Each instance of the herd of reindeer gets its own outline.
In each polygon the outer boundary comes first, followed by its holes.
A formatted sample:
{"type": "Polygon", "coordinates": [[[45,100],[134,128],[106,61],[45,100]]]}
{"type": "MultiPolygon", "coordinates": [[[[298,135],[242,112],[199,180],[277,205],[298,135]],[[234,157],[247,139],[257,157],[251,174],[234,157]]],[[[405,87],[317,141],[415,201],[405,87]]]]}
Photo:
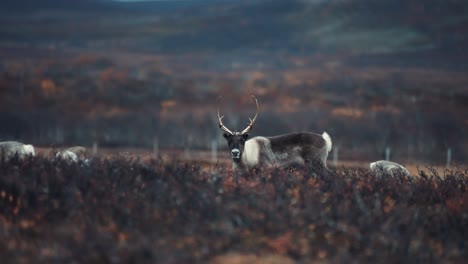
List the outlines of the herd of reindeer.
{"type": "MultiPolygon", "coordinates": [[[[223,136],[227,141],[231,156],[233,168],[237,170],[246,171],[256,167],[290,167],[300,165],[312,165],[318,170],[327,171],[327,157],[332,148],[332,141],[330,136],[325,132],[318,134],[310,132],[296,132],[276,136],[268,137],[257,136],[249,139],[249,134],[255,122],[258,115],[259,109],[257,98],[251,95],[256,105],[256,113],[253,119],[249,119],[247,127],[240,132],[230,130],[222,122],[223,116],[220,116],[220,104],[221,96],[218,100],[218,126],[224,132],[223,136]]],[[[5,141],[0,143],[0,157],[3,161],[16,157],[22,160],[28,157],[35,156],[34,146],[15,141],[5,141]]],[[[64,150],[57,151],[53,156],[53,160],[62,160],[68,163],[78,163],[89,164],[89,155],[86,148],[79,146],[75,146],[64,150]]],[[[385,160],[379,160],[369,164],[369,169],[379,175],[410,175],[407,169],[403,166],[397,163],[385,160]]]]}

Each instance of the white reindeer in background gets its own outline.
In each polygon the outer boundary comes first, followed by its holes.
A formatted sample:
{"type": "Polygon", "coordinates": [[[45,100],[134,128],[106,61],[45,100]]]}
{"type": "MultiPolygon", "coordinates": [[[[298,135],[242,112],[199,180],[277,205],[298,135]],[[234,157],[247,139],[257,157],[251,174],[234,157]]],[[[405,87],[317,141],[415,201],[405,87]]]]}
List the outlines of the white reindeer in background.
{"type": "Polygon", "coordinates": [[[55,155],[54,160],[56,160],[60,159],[65,161],[68,163],[76,163],[80,160],[82,160],[86,162],[88,162],[87,155],[87,149],[81,146],[75,146],[62,151],[58,151],[55,155]]]}
{"type": "Polygon", "coordinates": [[[219,102],[221,98],[218,99],[218,124],[221,130],[225,131],[224,136],[228,143],[233,163],[233,168],[248,169],[261,165],[265,165],[269,167],[276,166],[286,167],[294,165],[315,164],[327,170],[326,160],[332,147],[332,142],[330,137],[325,131],[322,135],[309,132],[299,132],[270,137],[262,137],[258,136],[250,139],[248,133],[253,127],[259,111],[258,102],[256,98],[252,95],[257,107],[257,111],[254,118],[250,120],[246,128],[240,132],[234,132],[228,129],[222,122],[223,116],[220,116],[219,109],[219,102]]]}
{"type": "Polygon", "coordinates": [[[369,164],[370,170],[375,173],[379,176],[382,176],[383,174],[387,174],[391,176],[397,175],[399,174],[407,176],[411,176],[408,170],[403,166],[397,163],[385,160],[378,160],[380,161],[373,162],[369,164]]]}
{"type": "Polygon", "coordinates": [[[14,141],[3,141],[5,142],[0,142],[0,158],[5,159],[9,159],[13,157],[18,156],[18,158],[23,159],[29,156],[35,156],[35,151],[33,145],[28,144],[24,144],[20,142],[14,141]]]}

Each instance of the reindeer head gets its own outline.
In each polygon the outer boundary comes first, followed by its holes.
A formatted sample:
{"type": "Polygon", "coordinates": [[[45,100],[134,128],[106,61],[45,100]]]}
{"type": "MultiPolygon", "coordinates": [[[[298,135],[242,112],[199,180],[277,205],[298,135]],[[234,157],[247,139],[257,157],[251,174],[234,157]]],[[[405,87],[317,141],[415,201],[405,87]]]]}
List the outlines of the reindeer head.
{"type": "Polygon", "coordinates": [[[257,117],[259,109],[258,104],[256,97],[253,94],[252,97],[256,104],[257,111],[253,119],[250,119],[246,128],[240,132],[233,132],[226,127],[222,122],[222,118],[225,116],[220,116],[219,108],[219,104],[221,99],[221,97],[218,98],[218,124],[221,130],[225,132],[223,135],[227,141],[231,154],[232,159],[235,161],[239,161],[241,158],[244,151],[245,142],[246,142],[249,136],[248,133],[251,129],[257,117]]]}

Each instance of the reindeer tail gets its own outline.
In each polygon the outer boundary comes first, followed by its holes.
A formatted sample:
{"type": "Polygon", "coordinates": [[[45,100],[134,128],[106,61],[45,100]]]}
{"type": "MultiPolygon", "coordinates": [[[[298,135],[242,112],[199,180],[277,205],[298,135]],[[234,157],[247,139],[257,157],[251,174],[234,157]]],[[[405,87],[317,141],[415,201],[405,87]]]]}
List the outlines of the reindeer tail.
{"type": "Polygon", "coordinates": [[[330,152],[332,148],[332,142],[331,138],[327,132],[324,132],[322,135],[322,136],[326,143],[327,148],[327,152],[330,152]]]}

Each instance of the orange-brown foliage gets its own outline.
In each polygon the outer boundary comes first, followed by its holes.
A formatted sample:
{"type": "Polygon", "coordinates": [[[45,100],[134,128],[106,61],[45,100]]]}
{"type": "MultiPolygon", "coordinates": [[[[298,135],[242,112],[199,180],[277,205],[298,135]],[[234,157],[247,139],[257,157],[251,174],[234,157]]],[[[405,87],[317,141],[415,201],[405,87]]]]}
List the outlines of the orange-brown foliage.
{"type": "Polygon", "coordinates": [[[360,109],[349,107],[338,107],[332,110],[332,115],[339,117],[356,119],[360,119],[363,115],[364,114],[362,110],[360,109]]]}

